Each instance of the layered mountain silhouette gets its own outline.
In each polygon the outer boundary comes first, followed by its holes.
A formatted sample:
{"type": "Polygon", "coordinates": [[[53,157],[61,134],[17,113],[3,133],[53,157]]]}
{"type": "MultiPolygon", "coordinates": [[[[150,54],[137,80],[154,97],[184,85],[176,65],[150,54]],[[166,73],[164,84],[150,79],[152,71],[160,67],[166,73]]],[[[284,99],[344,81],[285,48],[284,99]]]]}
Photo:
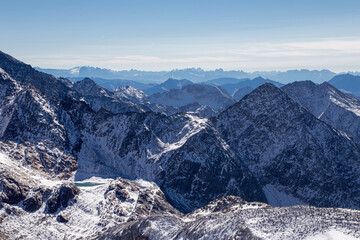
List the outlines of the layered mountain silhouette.
{"type": "MultiPolygon", "coordinates": [[[[194,238],[207,232],[213,236],[260,238],[283,231],[282,226],[295,230],[294,237],[302,238],[332,229],[358,229],[360,202],[360,150],[355,133],[335,125],[336,111],[325,112],[333,108],[348,122],[357,107],[356,100],[338,91],[329,84],[317,85],[307,82],[286,86],[281,89],[269,82],[259,86],[236,102],[218,87],[199,84],[188,84],[159,94],[169,106],[174,101],[172,114],[165,114],[161,109],[170,110],[171,106],[166,107],[151,102],[153,97],[130,87],[117,88],[114,92],[97,85],[93,80],[86,78],[75,83],[40,72],[4,53],[0,53],[1,79],[0,104],[0,130],[1,222],[0,237],[31,236],[62,238],[66,236],[89,238],[168,238],[179,236],[194,238]],[[207,105],[221,112],[210,117],[200,116],[199,107],[208,112],[207,105]],[[346,208],[350,210],[317,208],[319,207],[346,208]],[[305,96],[312,96],[309,105],[305,96]],[[185,94],[181,102],[175,99],[185,94]],[[316,114],[322,111],[326,119],[316,114]],[[301,219],[295,216],[310,216],[301,219]],[[331,107],[322,109],[323,104],[331,107]],[[281,206],[293,206],[286,208],[277,208],[281,206]],[[312,205],[299,207],[293,205],[312,205]]],[[[355,230],[349,235],[360,236],[355,230]]]]}

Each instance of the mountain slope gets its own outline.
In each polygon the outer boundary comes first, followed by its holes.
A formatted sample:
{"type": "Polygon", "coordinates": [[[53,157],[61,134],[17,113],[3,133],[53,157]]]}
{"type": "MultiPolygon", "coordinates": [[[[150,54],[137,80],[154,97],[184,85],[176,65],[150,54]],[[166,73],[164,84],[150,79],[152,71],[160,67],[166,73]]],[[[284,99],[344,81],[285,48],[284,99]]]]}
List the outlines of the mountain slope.
{"type": "Polygon", "coordinates": [[[200,84],[194,84],[185,86],[181,89],[172,89],[167,92],[155,94],[150,96],[149,101],[156,104],[164,104],[175,107],[181,107],[190,104],[194,103],[198,103],[202,105],[208,106],[216,110],[229,106],[234,103],[233,99],[219,88],[215,86],[206,85],[200,84]]]}
{"type": "Polygon", "coordinates": [[[242,87],[244,88],[240,88],[235,91],[233,95],[233,97],[235,101],[239,101],[242,98],[247,94],[254,90],[252,87],[242,87]]]}
{"type": "Polygon", "coordinates": [[[281,90],[270,84],[264,84],[249,94],[215,118],[213,120],[222,137],[234,152],[237,160],[245,163],[256,178],[267,196],[268,201],[272,199],[272,204],[283,206],[287,195],[291,204],[298,204],[302,202],[316,206],[332,206],[352,208],[360,208],[360,201],[357,197],[360,189],[359,167],[360,151],[358,145],[325,123],[319,120],[297,103],[281,90]]]}
{"type": "Polygon", "coordinates": [[[356,76],[349,74],[343,74],[335,76],[328,82],[328,83],[340,90],[353,95],[358,98],[360,97],[360,76],[356,76]]]}
{"type": "Polygon", "coordinates": [[[145,113],[109,114],[103,112],[94,114],[86,112],[82,115],[83,107],[69,104],[67,111],[72,113],[71,118],[73,122],[81,122],[86,124],[81,126],[82,144],[78,162],[79,169],[75,175],[75,179],[85,179],[91,176],[99,176],[104,177],[121,176],[132,179],[141,178],[151,181],[156,181],[177,209],[187,212],[204,205],[215,198],[228,194],[240,195],[249,200],[266,200],[250,173],[241,165],[234,164],[234,160],[212,126],[207,124],[207,120],[192,116],[179,114],[168,117],[160,114],[145,113]]]}
{"type": "Polygon", "coordinates": [[[130,102],[132,102],[136,104],[147,104],[148,102],[148,96],[142,91],[135,88],[131,86],[122,86],[115,88],[114,91],[113,91],[117,97],[121,99],[126,99],[130,102]]]}
{"type": "MultiPolygon", "coordinates": [[[[91,79],[99,85],[111,91],[118,87],[122,87],[131,86],[142,91],[148,89],[157,85],[156,83],[144,83],[136,81],[119,79],[109,79],[93,77],[91,79]]],[[[84,77],[69,77],[68,79],[74,82],[76,82],[80,81],[84,79],[84,77]]]]}
{"type": "Polygon", "coordinates": [[[77,91],[82,99],[86,101],[92,107],[94,111],[99,111],[102,107],[114,113],[127,112],[143,112],[147,110],[140,106],[126,99],[126,101],[112,92],[98,85],[92,80],[88,78],[86,78],[81,81],[74,83],[73,89],[77,91]]]}
{"type": "Polygon", "coordinates": [[[127,226],[116,225],[102,234],[103,238],[110,239],[138,239],[142,238],[151,239],[254,239],[258,240],[265,239],[342,239],[354,240],[360,237],[359,226],[359,211],[354,211],[350,212],[344,209],[322,208],[317,208],[305,206],[300,206],[281,208],[275,208],[263,203],[254,202],[252,203],[246,202],[239,198],[231,196],[229,196],[213,201],[206,206],[182,217],[172,216],[154,216],[139,220],[127,226]]]}
{"type": "Polygon", "coordinates": [[[240,89],[246,88],[250,88],[254,89],[265,83],[271,83],[276,86],[281,87],[283,84],[273,81],[269,79],[265,79],[261,77],[258,77],[251,80],[250,79],[242,81],[236,82],[238,83],[226,84],[222,84],[221,83],[220,88],[225,90],[232,96],[234,96],[235,92],[240,89]]]}
{"type": "Polygon", "coordinates": [[[170,78],[164,82],[160,84],[145,90],[144,91],[148,96],[158,93],[162,93],[168,91],[172,89],[180,89],[185,86],[193,84],[192,82],[186,79],[179,80],[170,78]]]}
{"type": "MultiPolygon", "coordinates": [[[[344,235],[359,236],[358,210],[320,209],[312,207],[273,208],[263,203],[247,203],[236,197],[219,198],[229,194],[239,196],[248,201],[267,202],[275,206],[306,204],[317,206],[360,208],[360,151],[359,146],[344,134],[318,119],[281,90],[270,84],[262,85],[215,117],[208,119],[185,114],[176,114],[169,116],[149,111],[126,111],[115,113],[105,108],[114,101],[121,101],[111,92],[97,85],[89,79],[77,83],[64,97],[60,95],[48,96],[30,84],[18,81],[5,72],[1,70],[0,89],[0,202],[0,237],[7,238],[101,238],[148,237],[154,239],[184,237],[197,239],[201,237],[218,238],[246,237],[251,238],[303,238],[335,229],[344,235]],[[120,177],[131,179],[145,179],[132,181],[123,179],[109,180],[100,177],[120,177]],[[195,211],[185,216],[177,211],[187,212],[195,211]],[[88,100],[94,100],[93,105],[88,100]]],[[[183,86],[197,92],[197,85],[183,86]]],[[[24,77],[18,72],[14,72],[20,78],[24,77]]]]}
{"type": "Polygon", "coordinates": [[[326,82],[319,85],[316,85],[308,80],[304,82],[297,82],[281,87],[285,92],[317,117],[334,127],[344,132],[360,144],[360,101],[348,95],[341,92],[326,82]]]}
{"type": "Polygon", "coordinates": [[[57,175],[60,177],[70,177],[72,171],[76,170],[77,165],[73,153],[76,148],[76,141],[72,141],[60,119],[59,112],[61,111],[56,103],[52,102],[29,84],[26,85],[18,82],[11,78],[7,73],[0,71],[0,84],[1,88],[0,107],[0,129],[1,137],[0,144],[3,151],[24,164],[43,171],[51,175],[57,175]]]}
{"type": "Polygon", "coordinates": [[[68,80],[55,78],[54,76],[35,70],[31,66],[24,63],[0,51],[0,67],[14,79],[20,82],[32,84],[35,87],[41,92],[49,97],[56,99],[61,99],[68,95],[72,95],[74,94],[71,88],[71,82],[68,80]]]}

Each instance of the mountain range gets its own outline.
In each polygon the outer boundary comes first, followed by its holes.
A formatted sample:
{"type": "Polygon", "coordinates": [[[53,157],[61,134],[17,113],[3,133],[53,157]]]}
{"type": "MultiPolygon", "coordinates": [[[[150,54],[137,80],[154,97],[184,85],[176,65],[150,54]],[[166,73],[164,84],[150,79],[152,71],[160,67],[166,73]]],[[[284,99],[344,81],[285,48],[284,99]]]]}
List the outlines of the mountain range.
{"type": "Polygon", "coordinates": [[[111,91],[98,85],[88,77],[75,83],[40,72],[0,51],[0,134],[0,170],[1,181],[0,204],[0,237],[8,239],[26,238],[147,239],[232,239],[236,238],[259,239],[302,239],[321,236],[330,232],[342,237],[359,237],[360,199],[360,147],[358,141],[358,101],[327,84],[316,85],[306,81],[279,87],[267,81],[245,95],[237,102],[221,87],[202,84],[174,84],[178,87],[172,90],[165,87],[164,92],[149,96],[137,89],[123,86],[111,91]],[[211,106],[220,112],[206,117],[191,113],[198,107],[204,109],[211,106]],[[180,105],[171,106],[170,98],[191,99],[195,99],[180,105]],[[355,122],[354,127],[346,128],[346,124],[338,124],[339,115],[345,122],[355,122]],[[163,97],[162,104],[151,102],[153,96],[163,97]],[[218,102],[225,101],[224,108],[213,104],[214,99],[218,102]]]}
{"type": "MultiPolygon", "coordinates": [[[[282,72],[280,71],[264,71],[248,72],[231,70],[229,71],[225,71],[221,69],[207,71],[200,68],[177,69],[169,71],[159,71],[157,72],[153,71],[127,70],[117,71],[95,67],[82,66],[69,69],[50,69],[36,68],[37,70],[51,74],[58,77],[63,77],[67,78],[72,77],[78,77],[82,78],[87,77],[93,78],[114,79],[123,79],[136,81],[140,81],[146,83],[153,82],[160,83],[170,78],[177,79],[188,79],[196,83],[203,82],[215,79],[219,79],[235,78],[239,79],[250,78],[255,78],[259,76],[277,81],[283,84],[286,84],[295,81],[311,80],[316,83],[321,83],[325,81],[328,81],[337,74],[328,70],[309,70],[305,69],[299,70],[290,70],[282,72]]],[[[360,72],[351,72],[350,74],[359,76],[360,72]]]]}

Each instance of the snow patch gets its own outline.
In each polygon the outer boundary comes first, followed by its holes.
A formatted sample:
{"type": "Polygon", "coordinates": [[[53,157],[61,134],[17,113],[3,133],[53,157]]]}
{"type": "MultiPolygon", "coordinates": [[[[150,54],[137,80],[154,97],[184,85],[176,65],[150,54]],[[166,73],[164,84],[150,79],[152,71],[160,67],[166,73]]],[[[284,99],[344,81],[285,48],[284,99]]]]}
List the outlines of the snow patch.
{"type": "Polygon", "coordinates": [[[275,186],[268,184],[262,188],[263,191],[270,205],[278,207],[292,206],[299,205],[308,205],[306,204],[300,200],[282,191],[279,191],[275,186]]]}
{"type": "Polygon", "coordinates": [[[353,240],[360,239],[343,233],[334,229],[331,230],[326,232],[318,234],[314,236],[310,236],[305,239],[306,240],[343,240],[353,240]]]}

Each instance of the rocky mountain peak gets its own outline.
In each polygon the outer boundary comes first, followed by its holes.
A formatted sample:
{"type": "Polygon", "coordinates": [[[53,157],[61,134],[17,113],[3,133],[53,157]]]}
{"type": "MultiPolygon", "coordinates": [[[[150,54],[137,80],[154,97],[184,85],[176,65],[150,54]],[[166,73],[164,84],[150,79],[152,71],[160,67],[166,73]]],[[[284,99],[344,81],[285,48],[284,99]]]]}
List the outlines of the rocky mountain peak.
{"type": "Polygon", "coordinates": [[[84,78],[83,80],[76,82],[73,86],[74,89],[82,95],[88,96],[86,95],[95,96],[111,96],[114,94],[113,93],[97,84],[91,79],[89,78],[84,78]]]}
{"type": "Polygon", "coordinates": [[[255,114],[265,113],[265,112],[269,113],[273,111],[276,112],[281,111],[281,109],[285,109],[287,105],[297,105],[290,98],[287,94],[277,87],[270,83],[265,83],[254,90],[245,96],[238,102],[225,111],[227,115],[227,113],[234,113],[238,111],[244,111],[248,109],[255,114]]]}
{"type": "Polygon", "coordinates": [[[20,82],[26,83],[30,83],[44,94],[53,99],[58,100],[63,99],[66,95],[73,94],[72,90],[71,90],[63,80],[58,79],[52,75],[37,71],[29,65],[22,62],[2,52],[0,54],[0,67],[6,72],[14,79],[20,82]]]}

